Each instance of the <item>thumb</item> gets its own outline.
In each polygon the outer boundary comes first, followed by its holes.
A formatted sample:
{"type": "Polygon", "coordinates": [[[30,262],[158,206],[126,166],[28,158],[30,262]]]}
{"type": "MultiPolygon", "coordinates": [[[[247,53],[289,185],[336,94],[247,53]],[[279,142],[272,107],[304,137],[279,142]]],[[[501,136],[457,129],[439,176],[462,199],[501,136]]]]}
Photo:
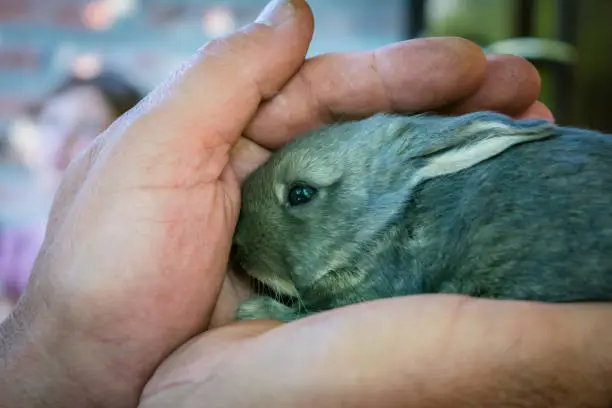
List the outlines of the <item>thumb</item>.
{"type": "Polygon", "coordinates": [[[206,175],[211,178],[197,182],[212,181],[220,176],[229,159],[229,152],[254,115],[260,103],[278,93],[282,87],[297,71],[303,63],[312,37],[314,24],[311,9],[304,0],[272,0],[255,21],[229,36],[210,41],[179,69],[145,98],[141,103],[112,126],[101,149],[113,146],[115,154],[137,157],[149,170],[153,159],[156,167],[168,169],[180,164],[189,164],[190,156],[199,166],[204,159],[207,163],[206,175]]]}
{"type": "Polygon", "coordinates": [[[135,107],[116,121],[92,144],[73,161],[65,173],[52,209],[47,231],[54,231],[72,206],[66,204],[71,201],[86,181],[92,178],[90,169],[102,166],[104,177],[114,185],[142,185],[166,187],[172,185],[201,184],[219,179],[228,161],[231,148],[251,119],[261,102],[274,96],[303,64],[312,37],[314,24],[311,9],[304,0],[272,0],[253,24],[248,25],[230,36],[213,40],[196,52],[194,56],[150,93],[135,107]]]}

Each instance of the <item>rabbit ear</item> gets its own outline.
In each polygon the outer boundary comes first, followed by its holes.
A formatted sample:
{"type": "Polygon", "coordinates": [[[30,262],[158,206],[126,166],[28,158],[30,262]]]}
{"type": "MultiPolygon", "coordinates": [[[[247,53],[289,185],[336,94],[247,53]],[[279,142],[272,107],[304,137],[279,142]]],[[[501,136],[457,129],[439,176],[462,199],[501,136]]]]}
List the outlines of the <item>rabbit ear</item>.
{"type": "Polygon", "coordinates": [[[497,155],[517,144],[544,139],[553,135],[556,127],[552,123],[542,120],[532,120],[514,121],[503,115],[493,113],[482,112],[475,114],[466,115],[443,122],[442,128],[435,129],[435,134],[427,140],[421,140],[420,146],[413,146],[410,159],[421,159],[425,161],[416,172],[413,177],[413,185],[422,181],[436,177],[461,171],[497,155]]]}

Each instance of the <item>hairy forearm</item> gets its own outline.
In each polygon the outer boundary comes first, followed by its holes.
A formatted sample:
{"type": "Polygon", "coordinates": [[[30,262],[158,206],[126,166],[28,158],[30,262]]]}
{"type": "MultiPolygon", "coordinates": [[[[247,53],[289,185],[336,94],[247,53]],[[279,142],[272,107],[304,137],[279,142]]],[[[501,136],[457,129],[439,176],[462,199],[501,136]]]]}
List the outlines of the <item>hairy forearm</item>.
{"type": "Polygon", "coordinates": [[[49,319],[45,321],[41,315],[32,320],[26,316],[28,312],[19,307],[15,314],[0,324],[0,408],[25,407],[31,408],[44,407],[133,407],[137,405],[140,390],[134,382],[122,381],[119,375],[113,376],[115,369],[99,345],[91,342],[77,340],[73,333],[67,332],[49,319]]]}
{"type": "Polygon", "coordinates": [[[609,408],[612,404],[612,324],[612,308],[608,305],[546,305],[526,303],[463,301],[452,297],[427,299],[399,299],[355,307],[340,313],[317,316],[272,330],[249,343],[205,380],[197,393],[212,406],[255,407],[415,407],[457,408],[466,407],[522,407],[609,408]],[[245,386],[240,393],[235,393],[236,386],[245,386]]]}

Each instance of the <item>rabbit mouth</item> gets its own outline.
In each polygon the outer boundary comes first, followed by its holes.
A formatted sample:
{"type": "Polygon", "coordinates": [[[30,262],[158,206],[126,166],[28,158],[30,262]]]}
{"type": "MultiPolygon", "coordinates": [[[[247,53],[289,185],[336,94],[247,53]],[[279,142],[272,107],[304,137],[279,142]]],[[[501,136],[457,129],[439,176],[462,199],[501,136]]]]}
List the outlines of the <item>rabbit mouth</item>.
{"type": "Polygon", "coordinates": [[[262,279],[258,279],[255,275],[249,272],[243,265],[238,247],[235,244],[231,249],[229,261],[229,265],[232,271],[248,282],[252,292],[257,295],[271,297],[284,304],[290,306],[296,303],[298,299],[295,293],[294,287],[289,288],[287,285],[271,280],[269,283],[262,279]]]}
{"type": "Polygon", "coordinates": [[[286,294],[278,291],[274,289],[269,285],[253,277],[250,277],[250,287],[255,295],[264,296],[272,298],[285,305],[291,307],[298,302],[298,298],[286,294]]]}

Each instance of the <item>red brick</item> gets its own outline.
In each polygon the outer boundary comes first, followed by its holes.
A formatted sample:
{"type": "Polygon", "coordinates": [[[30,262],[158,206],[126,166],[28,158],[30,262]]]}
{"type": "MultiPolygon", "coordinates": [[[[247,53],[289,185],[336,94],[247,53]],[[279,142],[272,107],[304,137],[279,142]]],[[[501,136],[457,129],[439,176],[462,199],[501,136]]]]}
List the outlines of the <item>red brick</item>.
{"type": "Polygon", "coordinates": [[[70,28],[83,28],[84,26],[82,16],[83,6],[79,4],[69,3],[63,3],[57,5],[52,12],[52,16],[50,20],[55,24],[63,27],[70,28]]]}
{"type": "Polygon", "coordinates": [[[171,25],[178,22],[182,21],[188,10],[186,5],[182,4],[158,4],[147,7],[147,19],[150,24],[157,26],[171,25]]]}
{"type": "Polygon", "coordinates": [[[40,54],[33,49],[34,48],[13,46],[11,47],[0,47],[0,70],[18,70],[20,71],[27,70],[31,71],[39,68],[41,63],[40,54]]]}
{"type": "Polygon", "coordinates": [[[19,21],[24,20],[29,17],[31,13],[35,11],[32,7],[30,0],[0,0],[0,20],[5,22],[14,21],[19,21]]]}

